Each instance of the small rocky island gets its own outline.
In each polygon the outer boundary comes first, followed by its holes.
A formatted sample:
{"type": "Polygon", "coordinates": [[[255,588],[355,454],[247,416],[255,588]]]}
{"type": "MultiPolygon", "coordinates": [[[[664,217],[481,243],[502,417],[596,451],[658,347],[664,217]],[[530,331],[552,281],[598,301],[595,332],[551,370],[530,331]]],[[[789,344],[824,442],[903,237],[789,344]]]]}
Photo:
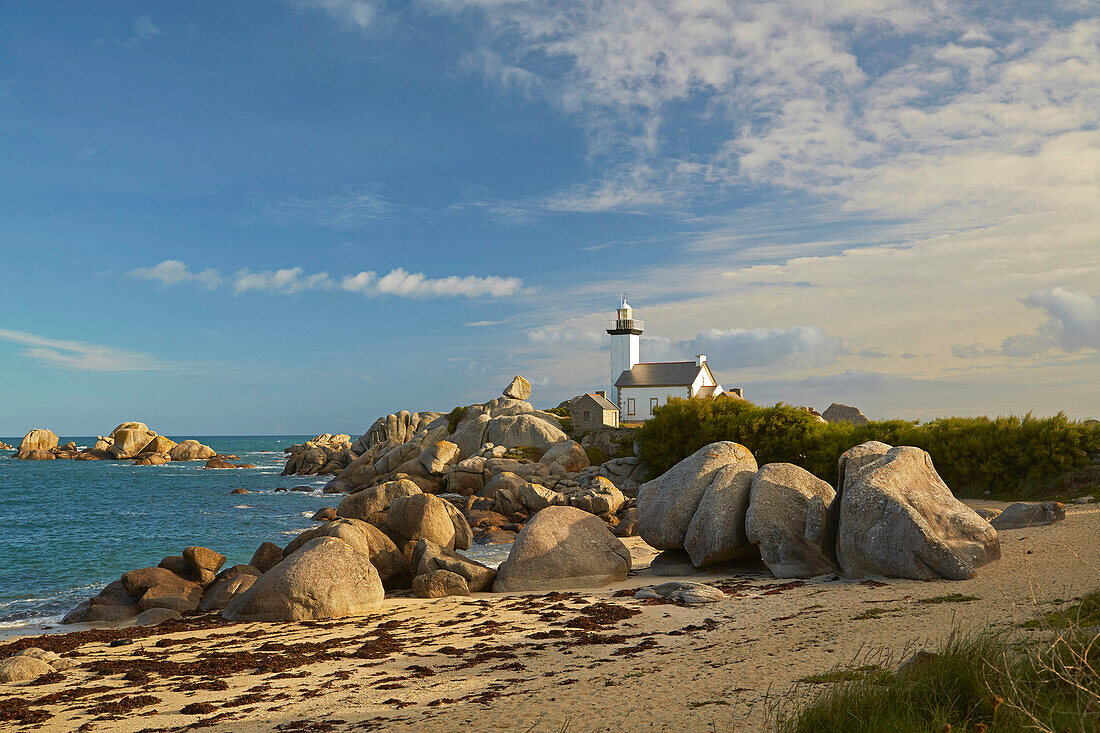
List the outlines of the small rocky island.
{"type": "Polygon", "coordinates": [[[176,442],[148,428],[146,424],[139,422],[124,422],[105,436],[98,436],[94,446],[79,449],[75,442],[59,445],[60,439],[52,430],[41,428],[31,429],[22,440],[13,458],[21,460],[130,460],[136,465],[161,465],[173,461],[207,460],[206,468],[224,468],[251,467],[246,464],[230,464],[227,459],[235,457],[219,454],[210,447],[191,439],[176,442]]]}

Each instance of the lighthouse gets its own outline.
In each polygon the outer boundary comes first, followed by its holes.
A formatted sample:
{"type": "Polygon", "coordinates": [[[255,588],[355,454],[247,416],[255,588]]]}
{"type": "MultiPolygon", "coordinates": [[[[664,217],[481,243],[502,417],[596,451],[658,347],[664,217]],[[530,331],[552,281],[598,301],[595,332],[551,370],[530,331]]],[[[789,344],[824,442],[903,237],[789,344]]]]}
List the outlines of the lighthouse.
{"type": "Polygon", "coordinates": [[[623,293],[620,299],[620,305],[616,312],[616,319],[609,322],[606,330],[611,338],[611,385],[608,395],[609,400],[621,408],[619,401],[619,391],[615,384],[624,371],[630,371],[640,360],[639,337],[643,331],[644,323],[633,318],[632,309],[623,293]]]}

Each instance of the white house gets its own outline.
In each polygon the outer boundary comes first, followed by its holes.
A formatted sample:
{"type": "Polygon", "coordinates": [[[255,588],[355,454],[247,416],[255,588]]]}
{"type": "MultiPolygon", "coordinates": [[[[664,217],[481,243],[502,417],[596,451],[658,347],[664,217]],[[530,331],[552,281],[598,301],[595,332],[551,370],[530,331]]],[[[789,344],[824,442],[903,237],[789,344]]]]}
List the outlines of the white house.
{"type": "MultiPolygon", "coordinates": [[[[608,323],[607,333],[611,336],[611,377],[612,385],[607,398],[617,405],[622,423],[652,418],[656,406],[666,404],[669,398],[717,397],[725,392],[712,373],[703,354],[696,355],[695,361],[646,363],[641,363],[639,338],[643,331],[644,322],[634,319],[632,309],[623,296],[616,314],[616,319],[608,323]]],[[[741,389],[735,389],[730,392],[740,398],[741,389]]]]}

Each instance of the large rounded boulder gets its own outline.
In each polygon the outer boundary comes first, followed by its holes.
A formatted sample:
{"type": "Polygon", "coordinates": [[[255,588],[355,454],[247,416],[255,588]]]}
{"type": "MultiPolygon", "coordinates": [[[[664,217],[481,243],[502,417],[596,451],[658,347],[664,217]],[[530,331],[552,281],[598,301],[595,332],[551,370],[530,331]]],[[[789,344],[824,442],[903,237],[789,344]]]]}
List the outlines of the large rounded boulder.
{"type": "Polygon", "coordinates": [[[232,621],[294,621],[338,618],[367,615],[379,607],[385,594],[378,572],[368,558],[342,540],[331,537],[319,537],[309,542],[260,577],[245,591],[231,600],[223,611],[223,617],[232,621]]]}
{"type": "Polygon", "coordinates": [[[570,588],[600,587],[626,578],[631,566],[630,552],[620,540],[613,535],[601,519],[574,507],[552,506],[541,511],[531,519],[517,537],[505,562],[500,565],[493,592],[540,591],[570,588]]]}
{"type": "Polygon", "coordinates": [[[787,463],[776,463],[763,466],[753,477],[749,505],[745,519],[745,533],[748,540],[758,546],[762,559],[777,578],[810,577],[836,572],[835,551],[835,528],[830,527],[828,507],[836,496],[832,486],[800,467],[787,463]]]}
{"type": "Polygon", "coordinates": [[[214,457],[217,453],[213,449],[194,440],[189,440],[182,441],[171,448],[168,453],[172,461],[207,460],[214,457]]]}
{"type": "Polygon", "coordinates": [[[455,550],[456,530],[451,509],[448,502],[433,495],[420,493],[412,496],[400,498],[393,501],[386,516],[385,531],[399,544],[424,538],[448,549],[455,550]]]}
{"type": "Polygon", "coordinates": [[[569,440],[563,431],[558,427],[545,420],[530,414],[496,417],[488,421],[484,441],[508,448],[515,448],[523,446],[535,446],[545,451],[555,444],[569,440]]]}
{"type": "Polygon", "coordinates": [[[36,428],[29,431],[21,441],[18,449],[18,453],[28,453],[39,450],[48,451],[57,447],[59,443],[59,437],[49,429],[36,428]]]}
{"type": "MultiPolygon", "coordinates": [[[[707,490],[724,467],[730,466],[735,475],[739,470],[755,472],[757,468],[755,459],[747,448],[734,442],[724,441],[708,445],[678,463],[660,477],[645,483],[639,488],[637,502],[639,513],[638,532],[648,544],[657,549],[683,549],[691,523],[707,490]]],[[[722,481],[730,479],[730,470],[722,474],[722,481]]],[[[728,505],[730,497],[722,497],[728,505]]]]}
{"type": "Polygon", "coordinates": [[[158,435],[149,429],[144,423],[134,422],[128,422],[120,425],[111,433],[112,443],[107,450],[114,458],[121,459],[132,458],[143,452],[145,447],[158,435]]]}
{"type": "Polygon", "coordinates": [[[289,543],[283,551],[284,557],[289,557],[309,542],[319,537],[333,537],[341,540],[368,558],[375,567],[383,581],[408,574],[409,567],[403,554],[388,536],[376,527],[367,522],[354,519],[340,518],[316,528],[305,531],[289,543]]]}
{"type": "Polygon", "coordinates": [[[854,577],[878,575],[926,580],[939,578],[965,579],[973,576],[977,568],[1000,557],[1000,548],[996,531],[992,526],[954,496],[935,470],[930,455],[919,448],[902,446],[890,449],[886,454],[864,466],[855,476],[846,475],[840,499],[837,558],[845,574],[854,577]]]}
{"type": "Polygon", "coordinates": [[[755,459],[750,455],[744,460],[724,466],[718,470],[704,492],[686,533],[684,545],[695,567],[700,567],[758,556],[758,550],[748,539],[745,532],[745,519],[749,504],[751,487],[756,467],[755,459]]]}
{"type": "Polygon", "coordinates": [[[406,479],[400,479],[362,490],[349,495],[343,499],[336,509],[336,514],[340,517],[367,521],[376,514],[388,510],[393,501],[423,493],[413,481],[406,479]]]}

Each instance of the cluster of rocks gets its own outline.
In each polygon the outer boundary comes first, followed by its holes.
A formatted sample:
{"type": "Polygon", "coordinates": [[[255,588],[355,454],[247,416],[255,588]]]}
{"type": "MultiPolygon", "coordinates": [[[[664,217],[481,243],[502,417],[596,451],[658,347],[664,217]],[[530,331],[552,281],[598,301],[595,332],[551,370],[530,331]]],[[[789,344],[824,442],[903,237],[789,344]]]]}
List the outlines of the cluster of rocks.
{"type": "Polygon", "coordinates": [[[555,506],[540,513],[521,530],[499,572],[456,552],[470,547],[474,532],[463,514],[448,500],[424,492],[405,478],[349,495],[339,506],[333,519],[298,536],[283,548],[266,541],[256,551],[249,563],[220,571],[226,557],[207,548],[189,547],[179,556],[165,557],[158,566],[131,570],[66,616],[63,623],[115,621],[158,612],[157,621],[184,613],[220,611],[226,619],[237,621],[288,621],[365,615],[379,606],[387,591],[430,597],[492,591],[497,592],[597,586],[625,578],[630,568],[630,552],[601,519],[574,507],[555,506]]]}
{"type": "Polygon", "coordinates": [[[423,493],[444,496],[462,511],[475,531],[475,541],[481,544],[510,543],[532,515],[550,506],[571,506],[600,517],[621,536],[633,535],[636,522],[633,510],[638,487],[649,477],[646,467],[634,456],[615,458],[593,466],[584,448],[562,431],[559,417],[534,408],[525,398],[531,397],[529,381],[517,375],[503,391],[501,398],[456,409],[450,414],[404,411],[381,418],[362,436],[353,443],[348,435],[326,435],[290,448],[284,475],[334,473],[324,491],[355,495],[365,490],[399,481],[411,482],[423,493]]]}
{"type": "Polygon", "coordinates": [[[232,457],[219,454],[211,448],[194,440],[185,440],[178,443],[148,428],[146,424],[139,422],[126,422],[119,425],[107,436],[98,436],[95,445],[81,450],[73,441],[61,446],[59,437],[51,430],[40,428],[30,430],[22,440],[14,458],[25,460],[44,460],[61,459],[84,460],[131,460],[137,465],[159,465],[173,461],[207,460],[209,468],[244,467],[248,464],[238,465],[230,464],[225,460],[232,457]]]}
{"type": "Polygon", "coordinates": [[[971,578],[977,568],[1001,556],[997,532],[987,521],[957,499],[935,471],[929,454],[917,448],[870,442],[852,448],[839,458],[839,491],[798,466],[780,463],[759,467],[747,448],[731,441],[708,445],[638,490],[638,530],[643,539],[656,549],[685,552],[695,568],[759,556],[776,577],[809,577],[838,572],[850,577],[876,575],[927,580],[937,578],[958,579],[971,578]]]}

